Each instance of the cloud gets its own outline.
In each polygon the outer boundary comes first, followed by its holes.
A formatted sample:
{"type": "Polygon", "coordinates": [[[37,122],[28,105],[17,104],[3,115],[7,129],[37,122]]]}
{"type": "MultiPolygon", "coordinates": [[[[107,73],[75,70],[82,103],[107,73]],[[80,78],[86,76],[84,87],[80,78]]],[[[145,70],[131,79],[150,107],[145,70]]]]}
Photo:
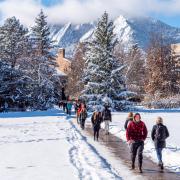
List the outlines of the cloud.
{"type": "Polygon", "coordinates": [[[42,3],[42,0],[5,0],[0,2],[0,9],[1,19],[3,20],[7,18],[12,16],[16,16],[22,23],[28,26],[32,26],[35,18],[42,8],[48,16],[48,21],[52,23],[64,23],[68,22],[79,23],[87,22],[95,20],[102,15],[105,10],[110,14],[111,18],[114,18],[123,13],[126,12],[130,15],[145,16],[155,13],[158,14],[171,16],[180,15],[180,0],[59,0],[59,4],[57,0],[54,0],[55,4],[50,6],[48,6],[42,3]]]}

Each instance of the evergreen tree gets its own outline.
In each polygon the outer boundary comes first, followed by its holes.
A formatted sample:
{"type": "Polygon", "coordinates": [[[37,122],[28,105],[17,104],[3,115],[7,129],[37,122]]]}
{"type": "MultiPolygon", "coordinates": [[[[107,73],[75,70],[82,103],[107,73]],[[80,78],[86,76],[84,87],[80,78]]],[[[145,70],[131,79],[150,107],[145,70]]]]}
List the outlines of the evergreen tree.
{"type": "Polygon", "coordinates": [[[86,54],[85,58],[86,62],[86,67],[84,71],[83,77],[83,81],[85,84],[83,92],[82,90],[82,95],[88,102],[89,106],[94,105],[99,105],[103,104],[103,99],[107,98],[111,99],[111,106],[117,109],[121,110],[125,109],[128,103],[126,100],[127,95],[124,78],[122,73],[124,66],[120,65],[119,61],[115,58],[113,54],[114,52],[114,48],[117,42],[115,36],[113,32],[114,27],[112,21],[108,22],[108,14],[105,12],[102,17],[99,21],[93,36],[93,40],[88,45],[86,54]]]}
{"type": "Polygon", "coordinates": [[[50,32],[49,27],[46,20],[47,16],[45,16],[42,10],[41,10],[40,14],[36,18],[34,27],[32,27],[32,32],[31,39],[33,46],[33,55],[32,59],[34,68],[34,72],[36,80],[36,86],[34,96],[33,100],[34,99],[36,99],[36,103],[34,103],[37,109],[46,109],[53,106],[54,103],[58,101],[60,97],[58,96],[57,98],[57,91],[56,87],[60,87],[60,80],[57,74],[56,69],[57,65],[55,57],[55,55],[53,55],[52,51],[54,47],[53,43],[50,38],[50,32]],[[59,86],[56,85],[59,83],[59,86]]]}
{"type": "Polygon", "coordinates": [[[25,76],[24,76],[23,72],[19,66],[20,66],[20,61],[24,58],[27,47],[26,46],[28,39],[27,33],[28,33],[27,29],[25,29],[15,17],[11,17],[13,18],[8,18],[5,22],[0,28],[0,69],[1,73],[0,86],[0,92],[1,100],[2,98],[4,103],[6,100],[10,107],[16,108],[22,106],[22,104],[24,104],[28,101],[29,93],[29,82],[25,76]]]}
{"type": "Polygon", "coordinates": [[[26,47],[25,48],[24,44],[27,40],[27,33],[28,33],[27,29],[25,29],[15,17],[11,17],[13,18],[8,18],[5,22],[3,26],[0,27],[0,59],[7,62],[7,63],[13,67],[15,67],[18,60],[19,59],[23,56],[24,51],[26,47]]]}

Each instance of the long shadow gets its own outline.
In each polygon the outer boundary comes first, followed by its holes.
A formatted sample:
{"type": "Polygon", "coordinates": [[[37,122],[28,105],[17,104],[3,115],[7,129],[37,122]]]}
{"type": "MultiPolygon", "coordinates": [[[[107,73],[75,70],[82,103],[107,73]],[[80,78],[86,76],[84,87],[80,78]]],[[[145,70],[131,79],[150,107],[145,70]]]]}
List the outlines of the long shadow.
{"type": "MultiPolygon", "coordinates": [[[[142,113],[180,113],[180,109],[132,109],[131,111],[135,113],[137,112],[142,113]]],[[[113,112],[114,115],[118,115],[120,113],[127,113],[130,111],[119,111],[121,112],[116,111],[118,112],[113,112]]]]}
{"type": "Polygon", "coordinates": [[[112,169],[112,167],[110,163],[108,163],[108,162],[96,149],[96,148],[87,141],[87,137],[86,137],[83,135],[82,134],[80,130],[76,128],[76,126],[71,122],[70,122],[73,128],[80,134],[82,138],[86,143],[92,150],[95,154],[97,154],[104,163],[105,167],[103,168],[108,168],[111,172],[112,170],[112,174],[116,177],[114,178],[117,179],[121,180],[122,179],[114,169],[112,169]]]}
{"type": "Polygon", "coordinates": [[[51,109],[53,110],[41,111],[35,111],[19,112],[12,112],[4,113],[0,113],[0,118],[17,118],[34,117],[49,116],[66,116],[66,115],[62,110],[56,109],[51,109]]]}

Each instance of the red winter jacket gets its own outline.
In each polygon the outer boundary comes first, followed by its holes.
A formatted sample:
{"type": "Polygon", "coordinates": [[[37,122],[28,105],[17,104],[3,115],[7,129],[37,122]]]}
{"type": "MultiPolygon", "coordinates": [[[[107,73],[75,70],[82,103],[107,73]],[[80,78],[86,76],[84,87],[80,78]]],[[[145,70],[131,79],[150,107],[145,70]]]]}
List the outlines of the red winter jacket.
{"type": "Polygon", "coordinates": [[[146,139],[147,135],[148,131],[147,133],[147,129],[145,123],[142,121],[141,121],[137,123],[133,121],[131,121],[128,126],[126,130],[126,135],[127,141],[131,140],[138,141],[144,141],[146,139]]]}

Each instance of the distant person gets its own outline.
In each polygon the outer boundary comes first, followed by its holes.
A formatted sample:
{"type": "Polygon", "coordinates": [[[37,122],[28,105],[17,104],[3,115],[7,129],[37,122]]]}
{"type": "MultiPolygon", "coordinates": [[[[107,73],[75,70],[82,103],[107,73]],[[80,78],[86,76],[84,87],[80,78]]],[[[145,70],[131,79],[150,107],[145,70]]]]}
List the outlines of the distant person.
{"type": "Polygon", "coordinates": [[[65,100],[63,103],[63,111],[67,113],[67,102],[65,100]]]}
{"type": "Polygon", "coordinates": [[[135,161],[137,153],[138,153],[138,162],[139,172],[142,173],[142,164],[143,156],[144,142],[147,137],[147,129],[145,124],[142,120],[141,122],[141,117],[139,113],[136,113],[134,116],[133,121],[130,122],[126,130],[126,135],[127,141],[130,146],[131,158],[132,164],[132,169],[135,169],[135,161]]]}
{"type": "Polygon", "coordinates": [[[169,137],[169,133],[167,128],[164,124],[163,126],[163,119],[161,117],[157,117],[156,123],[157,124],[153,126],[151,134],[151,137],[154,142],[156,152],[158,160],[158,164],[161,169],[163,170],[164,168],[162,158],[162,151],[164,147],[165,149],[166,145],[166,138],[169,137]]]}
{"type": "Polygon", "coordinates": [[[106,106],[105,104],[104,109],[102,113],[102,118],[105,124],[105,134],[108,135],[109,133],[109,122],[112,122],[111,110],[109,109],[107,105],[106,106]]]}
{"type": "Polygon", "coordinates": [[[124,126],[125,130],[127,129],[128,125],[132,120],[133,122],[133,114],[134,113],[130,112],[129,111],[128,116],[125,122],[124,126]]]}
{"type": "Polygon", "coordinates": [[[87,111],[84,105],[81,105],[81,109],[79,117],[80,122],[82,130],[83,128],[84,130],[85,125],[85,121],[87,117],[88,116],[87,111]]]}
{"type": "Polygon", "coordinates": [[[74,103],[74,106],[75,114],[77,114],[78,107],[80,103],[79,102],[77,99],[74,103]]]}
{"type": "Polygon", "coordinates": [[[6,101],[4,104],[4,112],[8,112],[8,103],[6,101]]]}
{"type": "Polygon", "coordinates": [[[79,116],[80,116],[81,107],[81,103],[78,101],[76,102],[74,108],[75,106],[75,111],[77,119],[77,124],[80,124],[79,116]]]}
{"type": "Polygon", "coordinates": [[[98,142],[99,135],[99,131],[101,127],[100,124],[101,126],[102,118],[102,114],[99,110],[98,108],[93,114],[91,118],[92,126],[93,126],[94,136],[94,141],[97,140],[98,142]]]}
{"type": "Polygon", "coordinates": [[[58,104],[60,109],[64,108],[63,107],[63,101],[60,101],[59,104],[58,104]]]}
{"type": "Polygon", "coordinates": [[[70,115],[71,115],[72,106],[72,102],[70,101],[68,101],[67,104],[67,114],[70,115]]]}

